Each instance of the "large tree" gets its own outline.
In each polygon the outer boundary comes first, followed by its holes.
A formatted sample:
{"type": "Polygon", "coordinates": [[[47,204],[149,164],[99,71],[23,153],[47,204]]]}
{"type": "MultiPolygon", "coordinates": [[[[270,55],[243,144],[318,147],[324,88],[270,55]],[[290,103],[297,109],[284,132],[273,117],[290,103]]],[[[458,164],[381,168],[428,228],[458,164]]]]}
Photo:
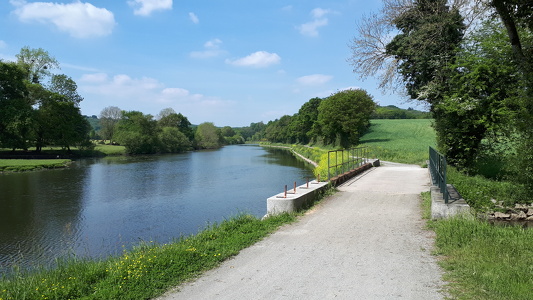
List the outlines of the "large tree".
{"type": "Polygon", "coordinates": [[[374,110],[376,105],[371,96],[365,91],[361,89],[351,89],[338,92],[323,100],[318,108],[318,118],[317,122],[321,129],[321,133],[325,144],[330,144],[339,145],[345,148],[356,145],[360,137],[369,125],[370,116],[374,110]]]}
{"type": "Polygon", "coordinates": [[[130,154],[150,154],[158,152],[160,146],[158,137],[159,135],[159,130],[157,125],[157,121],[154,120],[152,115],[146,115],[138,111],[122,112],[122,119],[117,123],[114,136],[117,141],[126,148],[126,152],[130,154]]]}
{"type": "Polygon", "coordinates": [[[24,81],[26,74],[24,70],[14,63],[5,63],[0,60],[0,146],[14,149],[19,148],[27,150],[28,146],[27,143],[31,129],[32,117],[32,107],[27,97],[28,91],[24,81]]]}
{"type": "Polygon", "coordinates": [[[221,130],[215,127],[213,123],[209,122],[201,123],[197,128],[195,135],[195,143],[197,149],[214,149],[218,148],[222,146],[224,140],[221,133],[221,130]]]}
{"type": "Polygon", "coordinates": [[[34,83],[42,83],[44,78],[51,76],[50,70],[59,68],[59,64],[57,60],[52,56],[48,52],[41,48],[35,49],[26,46],[21,49],[20,53],[16,55],[17,59],[17,63],[27,71],[27,81],[34,83]]]}
{"type": "Polygon", "coordinates": [[[75,106],[79,106],[80,102],[84,99],[77,93],[77,83],[68,76],[63,74],[57,75],[52,75],[50,83],[48,87],[48,90],[52,91],[65,97],[66,101],[73,103],[75,106]]]}
{"type": "Polygon", "coordinates": [[[123,113],[121,109],[115,106],[110,106],[104,108],[100,113],[99,120],[101,128],[100,133],[104,140],[110,140],[111,145],[112,143],[116,125],[122,117],[122,113],[123,113]]]}

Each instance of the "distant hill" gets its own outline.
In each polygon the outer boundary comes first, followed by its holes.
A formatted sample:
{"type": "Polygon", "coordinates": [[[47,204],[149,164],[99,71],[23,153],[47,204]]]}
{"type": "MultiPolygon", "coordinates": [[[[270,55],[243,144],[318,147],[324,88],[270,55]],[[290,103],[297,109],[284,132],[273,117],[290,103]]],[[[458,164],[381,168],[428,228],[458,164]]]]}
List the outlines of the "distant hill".
{"type": "Polygon", "coordinates": [[[378,106],[373,114],[372,113],[371,119],[431,119],[431,113],[422,111],[415,110],[411,108],[405,109],[400,108],[393,105],[387,106],[378,106]]]}

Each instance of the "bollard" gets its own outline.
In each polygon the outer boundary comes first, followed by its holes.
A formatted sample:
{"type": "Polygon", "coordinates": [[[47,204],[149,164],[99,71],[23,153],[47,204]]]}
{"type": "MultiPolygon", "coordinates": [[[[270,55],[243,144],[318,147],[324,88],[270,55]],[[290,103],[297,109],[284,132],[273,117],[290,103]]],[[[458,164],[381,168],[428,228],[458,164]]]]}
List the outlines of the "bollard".
{"type": "Polygon", "coordinates": [[[285,185],[284,192],[284,198],[288,197],[287,196],[287,185],[285,185]]]}
{"type": "Polygon", "coordinates": [[[309,178],[306,178],[306,188],[309,188],[309,178]]]}
{"type": "Polygon", "coordinates": [[[320,175],[319,173],[317,177],[319,178],[317,178],[317,182],[320,182],[320,175]]]}
{"type": "Polygon", "coordinates": [[[294,194],[296,194],[296,187],[297,185],[295,180],[294,185],[294,194]]]}

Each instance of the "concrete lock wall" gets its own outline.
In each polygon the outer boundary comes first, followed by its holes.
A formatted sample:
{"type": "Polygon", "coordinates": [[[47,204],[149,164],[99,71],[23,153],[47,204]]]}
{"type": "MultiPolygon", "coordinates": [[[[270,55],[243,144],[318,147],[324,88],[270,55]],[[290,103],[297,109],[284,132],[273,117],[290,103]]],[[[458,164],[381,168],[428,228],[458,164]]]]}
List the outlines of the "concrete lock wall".
{"type": "Polygon", "coordinates": [[[284,192],[280,193],[267,199],[267,216],[277,215],[286,212],[296,212],[303,208],[311,205],[315,200],[319,193],[325,190],[329,183],[327,182],[317,182],[315,179],[307,184],[301,185],[293,189],[288,190],[286,196],[284,192]]]}

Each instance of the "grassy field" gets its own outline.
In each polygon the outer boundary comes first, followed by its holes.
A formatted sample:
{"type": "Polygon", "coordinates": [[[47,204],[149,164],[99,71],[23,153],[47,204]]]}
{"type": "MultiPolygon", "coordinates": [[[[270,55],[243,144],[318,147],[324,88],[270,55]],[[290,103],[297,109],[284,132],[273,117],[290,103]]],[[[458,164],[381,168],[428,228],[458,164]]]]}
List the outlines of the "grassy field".
{"type": "Polygon", "coordinates": [[[380,160],[411,164],[425,165],[428,158],[428,147],[431,146],[435,147],[435,133],[431,125],[432,120],[426,119],[409,119],[405,120],[371,120],[371,126],[369,132],[364,135],[361,139],[361,146],[367,146],[372,154],[373,158],[379,158],[380,160]]]}

